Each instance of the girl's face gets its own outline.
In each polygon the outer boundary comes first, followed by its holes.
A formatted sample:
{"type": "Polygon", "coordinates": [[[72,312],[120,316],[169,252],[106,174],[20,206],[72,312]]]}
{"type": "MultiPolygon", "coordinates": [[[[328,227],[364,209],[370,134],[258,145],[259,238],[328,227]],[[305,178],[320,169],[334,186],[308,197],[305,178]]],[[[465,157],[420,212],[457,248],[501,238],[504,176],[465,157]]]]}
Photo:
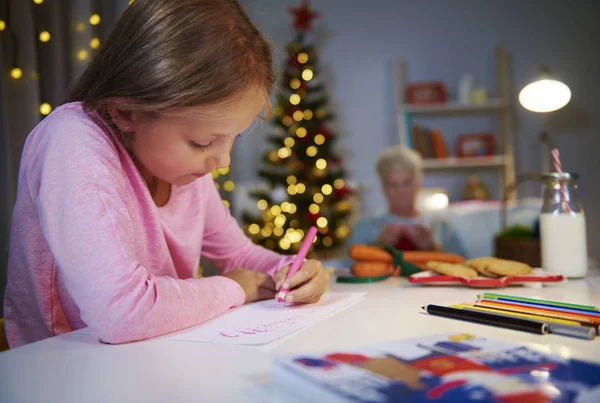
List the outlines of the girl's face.
{"type": "Polygon", "coordinates": [[[132,118],[132,128],[134,132],[134,140],[130,149],[138,162],[141,173],[147,181],[153,177],[174,185],[183,186],[209,173],[216,168],[228,167],[230,163],[230,152],[235,138],[252,124],[263,107],[262,99],[256,91],[250,91],[237,100],[218,106],[203,106],[182,108],[161,114],[155,121],[135,123],[138,119],[132,118]]]}

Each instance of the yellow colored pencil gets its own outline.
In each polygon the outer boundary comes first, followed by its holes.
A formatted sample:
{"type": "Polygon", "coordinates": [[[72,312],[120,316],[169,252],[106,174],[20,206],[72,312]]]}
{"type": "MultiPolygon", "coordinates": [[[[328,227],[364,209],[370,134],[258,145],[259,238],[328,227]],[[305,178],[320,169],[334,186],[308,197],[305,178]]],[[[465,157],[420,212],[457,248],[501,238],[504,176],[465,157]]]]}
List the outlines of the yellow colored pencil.
{"type": "Polygon", "coordinates": [[[461,309],[471,309],[484,312],[493,313],[510,316],[551,323],[554,323],[572,326],[583,326],[580,322],[569,320],[560,319],[522,313],[503,311],[496,309],[478,307],[471,303],[465,303],[461,304],[456,304],[451,307],[461,309]]]}

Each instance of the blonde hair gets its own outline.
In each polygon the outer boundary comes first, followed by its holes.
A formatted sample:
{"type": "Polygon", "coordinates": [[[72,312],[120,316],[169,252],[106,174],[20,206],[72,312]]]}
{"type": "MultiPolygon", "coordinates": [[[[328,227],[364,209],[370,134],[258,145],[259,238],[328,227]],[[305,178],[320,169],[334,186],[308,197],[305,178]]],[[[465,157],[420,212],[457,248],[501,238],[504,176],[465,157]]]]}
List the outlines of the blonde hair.
{"type": "Polygon", "coordinates": [[[129,6],[119,20],[106,42],[70,90],[68,102],[81,101],[86,108],[96,110],[110,125],[115,126],[108,112],[108,104],[114,101],[122,112],[144,112],[149,118],[171,108],[208,105],[218,105],[235,99],[246,91],[253,89],[259,90],[262,97],[259,101],[269,110],[268,95],[273,87],[274,77],[271,48],[236,0],[137,0],[129,6]]]}
{"type": "Polygon", "coordinates": [[[376,171],[381,179],[389,173],[405,173],[420,178],[423,173],[423,162],[421,156],[415,151],[403,145],[399,145],[386,149],[380,153],[376,161],[376,171]]]}

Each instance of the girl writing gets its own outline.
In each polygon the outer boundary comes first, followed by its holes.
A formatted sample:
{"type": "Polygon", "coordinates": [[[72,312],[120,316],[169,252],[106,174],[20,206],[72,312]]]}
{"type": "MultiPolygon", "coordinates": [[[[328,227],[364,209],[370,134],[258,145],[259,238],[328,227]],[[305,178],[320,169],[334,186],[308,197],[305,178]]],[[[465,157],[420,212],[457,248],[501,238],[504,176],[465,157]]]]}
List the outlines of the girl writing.
{"type": "Polygon", "coordinates": [[[5,310],[7,335],[11,348],[87,326],[102,342],[121,343],[158,336],[202,323],[238,305],[274,296],[284,284],[292,289],[286,302],[315,302],[326,289],[327,275],[318,261],[308,260],[292,278],[284,279],[292,259],[252,244],[223,205],[210,174],[213,169],[229,166],[232,143],[268,106],[268,96],[274,81],[270,48],[236,0],[137,0],[125,11],[105,44],[71,89],[69,101],[44,119],[28,136],[21,161],[17,199],[13,214],[5,310]],[[224,275],[200,279],[195,278],[201,254],[216,263],[224,275]]]}

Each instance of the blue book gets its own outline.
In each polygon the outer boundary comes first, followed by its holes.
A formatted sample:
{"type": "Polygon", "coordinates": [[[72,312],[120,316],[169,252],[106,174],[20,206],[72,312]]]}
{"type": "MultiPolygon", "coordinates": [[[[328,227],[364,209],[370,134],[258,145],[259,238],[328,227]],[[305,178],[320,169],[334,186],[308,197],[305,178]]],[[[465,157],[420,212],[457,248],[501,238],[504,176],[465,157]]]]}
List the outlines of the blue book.
{"type": "Polygon", "coordinates": [[[600,364],[552,355],[526,347],[467,334],[447,334],[411,340],[390,342],[363,348],[279,357],[274,358],[273,381],[279,390],[284,390],[299,401],[343,403],[352,402],[490,402],[501,403],[600,402],[600,364]]]}

